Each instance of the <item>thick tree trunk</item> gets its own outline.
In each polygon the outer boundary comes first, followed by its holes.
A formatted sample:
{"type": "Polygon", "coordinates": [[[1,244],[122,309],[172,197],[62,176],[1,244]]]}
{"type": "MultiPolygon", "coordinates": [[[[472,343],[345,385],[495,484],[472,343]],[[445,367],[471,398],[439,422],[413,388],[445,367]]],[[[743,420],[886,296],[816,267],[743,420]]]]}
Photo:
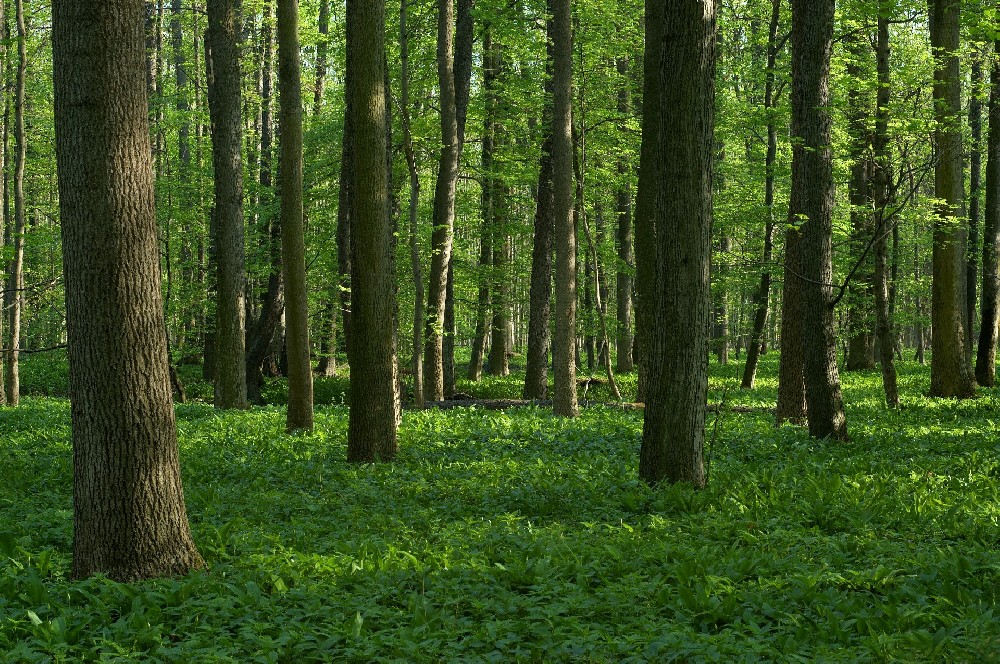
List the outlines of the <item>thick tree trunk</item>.
{"type": "Polygon", "coordinates": [[[282,265],[286,297],[286,326],[285,343],[288,360],[288,400],[286,427],[288,431],[310,431],[313,427],[313,392],[308,321],[309,314],[305,264],[303,201],[303,168],[301,76],[298,30],[298,0],[277,0],[278,64],[280,146],[280,180],[282,265]]]}
{"type": "Polygon", "coordinates": [[[26,222],[24,183],[26,152],[25,121],[25,84],[27,65],[27,35],[24,17],[23,0],[16,0],[15,5],[18,39],[18,61],[15,85],[15,105],[14,138],[15,142],[14,169],[14,226],[12,234],[13,255],[8,283],[7,342],[5,386],[7,406],[17,406],[20,397],[19,353],[21,333],[21,320],[24,301],[24,280],[23,271],[26,222]]]}
{"type": "MultiPolygon", "coordinates": [[[[529,293],[529,322],[527,346],[525,383],[522,394],[525,399],[546,399],[548,391],[548,356],[550,344],[550,321],[552,290],[552,260],[554,225],[554,198],[552,172],[553,125],[551,100],[554,89],[554,78],[552,68],[554,58],[552,22],[550,18],[547,22],[545,99],[542,121],[544,136],[540,160],[534,226],[531,279],[529,293]]],[[[548,14],[552,16],[553,0],[547,0],[548,14]]]]}
{"type": "Polygon", "coordinates": [[[570,417],[577,416],[575,344],[576,332],[576,233],[573,221],[572,63],[572,41],[571,0],[554,0],[552,26],[554,86],[553,105],[553,194],[554,206],[556,265],[556,330],[553,350],[554,362],[554,389],[553,410],[556,415],[570,417]]]}
{"type": "MultiPolygon", "coordinates": [[[[1000,277],[998,273],[998,260],[1000,256],[1000,61],[994,58],[991,67],[991,86],[988,117],[986,192],[983,238],[983,261],[980,335],[978,347],[975,378],[979,384],[988,387],[995,386],[995,373],[998,326],[1000,322],[1000,277]]],[[[994,46],[995,52],[1000,53],[1000,40],[994,46]]]]}
{"type": "Polygon", "coordinates": [[[647,483],[685,482],[701,488],[707,482],[703,457],[711,307],[710,286],[715,56],[715,2],[693,3],[682,0],[647,0],[643,132],[635,232],[653,247],[637,253],[641,290],[640,319],[648,380],[639,473],[647,483]],[[653,283],[642,284],[645,276],[653,283]]]}
{"type": "Polygon", "coordinates": [[[215,382],[215,405],[219,408],[246,408],[247,402],[246,362],[244,221],[243,214],[242,122],[241,81],[238,42],[238,18],[235,0],[210,0],[208,7],[209,28],[206,37],[211,53],[211,63],[208,93],[212,123],[213,161],[215,182],[214,239],[214,252],[217,269],[216,283],[215,382]]]}
{"type": "Polygon", "coordinates": [[[348,348],[351,371],[351,407],[349,416],[347,457],[349,462],[368,463],[393,460],[398,450],[397,434],[400,412],[393,319],[395,308],[395,276],[392,270],[393,233],[390,212],[390,191],[387,164],[389,149],[386,118],[387,94],[385,83],[385,0],[347,0],[347,93],[349,97],[350,122],[356,141],[349,169],[350,177],[351,240],[352,330],[356,331],[348,348]]]}
{"type": "Polygon", "coordinates": [[[128,0],[100,8],[81,0],[57,0],[53,5],[53,53],[57,155],[69,353],[74,457],[74,531],[72,576],[79,579],[100,572],[120,582],[183,573],[205,566],[191,538],[183,497],[165,341],[143,60],[142,1],[128,0]]]}
{"type": "Polygon", "coordinates": [[[793,27],[792,32],[792,136],[798,140],[793,141],[792,186],[798,193],[792,210],[796,219],[805,219],[801,227],[800,254],[803,329],[805,357],[804,369],[809,430],[811,437],[847,440],[847,430],[837,366],[832,293],[832,212],[834,193],[831,147],[831,121],[829,113],[829,80],[834,18],[834,0],[792,0],[793,27]]]}
{"type": "MultiPolygon", "coordinates": [[[[753,299],[754,309],[754,321],[741,383],[743,389],[754,389],[758,363],[765,341],[765,333],[770,312],[771,268],[775,227],[774,212],[774,198],[775,166],[777,154],[777,125],[768,111],[767,132],[767,148],[765,158],[765,201],[766,215],[762,268],[759,285],[753,299]]],[[[778,30],[780,22],[782,0],[772,0],[772,8],[768,37],[764,106],[766,112],[774,107],[775,70],[776,66],[778,30]]]]}
{"type": "Polygon", "coordinates": [[[934,86],[933,90],[936,124],[935,137],[937,160],[935,171],[935,195],[941,202],[938,206],[933,235],[932,320],[931,396],[965,398],[975,395],[975,386],[967,360],[966,347],[967,342],[965,277],[966,265],[965,256],[967,232],[963,222],[964,189],[962,131],[956,120],[961,114],[961,81],[959,65],[960,6],[956,0],[930,0],[930,23],[931,43],[935,58],[934,86]]]}

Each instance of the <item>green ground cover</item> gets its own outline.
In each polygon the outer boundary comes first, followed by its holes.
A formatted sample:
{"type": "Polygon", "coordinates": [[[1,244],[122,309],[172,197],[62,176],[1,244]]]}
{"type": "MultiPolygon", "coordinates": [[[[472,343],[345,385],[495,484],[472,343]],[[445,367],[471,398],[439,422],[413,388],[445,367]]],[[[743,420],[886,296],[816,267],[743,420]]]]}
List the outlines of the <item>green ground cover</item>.
{"type": "MultiPolygon", "coordinates": [[[[103,578],[68,582],[71,535],[71,456],[68,401],[58,396],[30,396],[18,410],[0,409],[0,660],[9,662],[90,661],[145,662],[531,661],[995,661],[1000,655],[1000,623],[995,611],[1000,588],[1000,455],[996,427],[1000,404],[993,390],[965,402],[926,399],[927,369],[903,363],[900,412],[884,411],[878,373],[844,376],[851,443],[811,441],[798,427],[773,428],[768,412],[723,413],[711,451],[710,488],[699,493],[679,486],[652,491],[635,478],[642,414],[591,407],[576,421],[560,421],[544,410],[406,412],[400,432],[401,457],[392,465],[357,467],[344,463],[347,410],[340,402],[345,380],[320,381],[316,432],[307,436],[285,436],[280,405],[222,415],[203,402],[177,406],[186,497],[195,537],[211,568],[188,577],[126,585],[103,578]]],[[[712,367],[711,400],[767,408],[774,400],[776,357],[767,357],[758,392],[735,390],[739,366],[712,367]]],[[[59,394],[59,360],[31,358],[24,366],[26,392],[59,394]]],[[[478,396],[519,396],[516,378],[459,387],[478,396]]],[[[273,384],[268,394],[280,402],[281,385],[273,384]]],[[[205,391],[191,378],[191,393],[205,391]]]]}

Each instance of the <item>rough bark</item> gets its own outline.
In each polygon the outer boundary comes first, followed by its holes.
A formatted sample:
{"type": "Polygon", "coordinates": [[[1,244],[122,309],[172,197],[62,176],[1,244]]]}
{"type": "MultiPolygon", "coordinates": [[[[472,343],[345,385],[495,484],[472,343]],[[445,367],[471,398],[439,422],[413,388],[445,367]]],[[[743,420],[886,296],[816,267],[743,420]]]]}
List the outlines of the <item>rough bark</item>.
{"type": "Polygon", "coordinates": [[[78,579],[100,572],[121,582],[182,573],[205,566],[190,535],[181,483],[174,412],[171,399],[163,315],[146,96],[141,0],[126,0],[102,7],[82,0],[58,0],[53,3],[53,56],[57,158],[69,352],[74,466],[74,531],[72,576],[78,579]]]}
{"type": "Polygon", "coordinates": [[[553,0],[553,63],[554,81],[552,134],[553,188],[556,266],[556,329],[553,347],[554,399],[553,411],[557,416],[572,417],[577,415],[575,344],[577,287],[576,280],[576,233],[573,221],[573,150],[572,127],[572,36],[570,0],[553,0]]]}
{"type": "MultiPolygon", "coordinates": [[[[975,373],[975,378],[980,385],[992,388],[995,384],[996,352],[1000,319],[1000,275],[997,270],[1000,257],[1000,60],[993,58],[990,72],[991,82],[988,116],[987,157],[982,255],[983,260],[980,332],[975,373]]],[[[996,53],[1000,53],[1000,41],[993,46],[996,53]]]]}
{"type": "Polygon", "coordinates": [[[301,75],[298,30],[298,0],[277,0],[277,20],[280,150],[279,182],[283,279],[285,287],[285,345],[288,363],[288,399],[286,426],[287,431],[310,431],[313,427],[313,392],[308,321],[309,315],[305,262],[303,197],[303,149],[301,75]]]}
{"type": "Polygon", "coordinates": [[[711,245],[715,55],[715,2],[691,3],[684,0],[647,0],[643,132],[636,216],[636,236],[648,238],[652,249],[637,251],[638,279],[651,278],[641,289],[640,320],[644,349],[649,354],[642,369],[647,372],[647,389],[639,476],[649,484],[684,482],[700,488],[707,482],[703,458],[711,307],[709,281],[711,245]]]}
{"type": "Polygon", "coordinates": [[[398,451],[397,432],[400,412],[393,319],[395,308],[395,276],[392,270],[392,224],[390,216],[390,191],[387,164],[389,149],[386,118],[387,94],[385,83],[385,0],[347,0],[347,93],[350,99],[350,124],[356,140],[350,167],[351,244],[352,328],[356,331],[348,347],[351,375],[352,407],[349,414],[347,459],[351,462],[366,463],[392,460],[398,451]]]}
{"type": "Polygon", "coordinates": [[[797,193],[793,215],[803,221],[800,242],[800,272],[805,360],[804,366],[809,432],[815,438],[847,439],[847,429],[837,365],[832,292],[832,211],[834,195],[829,104],[830,58],[833,38],[834,0],[792,0],[792,136],[797,139],[793,142],[792,187],[797,193]]]}
{"type": "Polygon", "coordinates": [[[215,364],[215,404],[217,408],[245,408],[247,404],[245,317],[245,252],[244,243],[241,78],[238,43],[238,17],[235,0],[210,0],[207,6],[209,25],[206,37],[212,60],[208,91],[212,128],[215,204],[213,223],[214,253],[216,269],[215,364]]]}
{"type": "MultiPolygon", "coordinates": [[[[552,66],[554,56],[552,18],[547,21],[545,95],[542,118],[543,141],[539,166],[533,236],[531,278],[529,290],[529,314],[525,382],[522,394],[525,399],[545,399],[548,392],[548,356],[550,344],[550,321],[552,290],[552,259],[554,224],[554,198],[552,186],[552,148],[553,144],[552,97],[554,82],[552,66]]],[[[547,0],[548,14],[551,18],[553,0],[547,0]]]]}

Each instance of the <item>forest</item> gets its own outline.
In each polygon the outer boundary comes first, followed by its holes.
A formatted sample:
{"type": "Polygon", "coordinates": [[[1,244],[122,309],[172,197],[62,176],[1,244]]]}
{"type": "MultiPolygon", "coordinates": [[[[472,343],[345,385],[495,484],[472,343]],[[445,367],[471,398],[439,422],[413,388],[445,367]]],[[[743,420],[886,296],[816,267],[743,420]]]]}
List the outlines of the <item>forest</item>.
{"type": "Polygon", "coordinates": [[[1000,657],[1000,459],[996,357],[1000,319],[1000,3],[977,0],[121,0],[114,2],[0,0],[0,264],[0,662],[518,662],[993,661],[1000,657]]]}

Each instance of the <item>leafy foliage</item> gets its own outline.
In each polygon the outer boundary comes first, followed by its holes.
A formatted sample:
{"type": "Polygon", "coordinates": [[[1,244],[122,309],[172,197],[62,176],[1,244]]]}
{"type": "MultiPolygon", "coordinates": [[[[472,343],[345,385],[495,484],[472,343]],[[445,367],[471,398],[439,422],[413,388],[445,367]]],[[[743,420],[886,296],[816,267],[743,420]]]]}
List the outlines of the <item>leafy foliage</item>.
{"type": "MultiPolygon", "coordinates": [[[[642,413],[589,407],[577,421],[559,420],[543,409],[406,412],[401,429],[401,458],[393,465],[356,467],[345,464],[346,409],[337,405],[319,408],[314,435],[282,435],[283,413],[273,406],[242,413],[220,413],[201,403],[177,406],[184,480],[196,538],[211,567],[207,573],[128,585],[102,578],[68,581],[71,534],[71,454],[67,401],[29,397],[21,408],[0,410],[0,475],[0,649],[9,661],[148,661],[281,662],[458,660],[485,661],[943,661],[988,661],[1000,648],[1000,627],[995,615],[1000,583],[1000,457],[993,437],[1000,406],[992,391],[966,403],[909,397],[897,413],[883,410],[877,373],[849,375],[846,387],[854,441],[840,445],[811,440],[797,427],[773,428],[768,411],[723,412],[712,448],[710,487],[700,493],[681,486],[650,490],[634,476],[642,413]]],[[[738,368],[713,366],[711,400],[736,406],[769,407],[775,385],[773,356],[767,356],[758,393],[732,391],[738,368]]],[[[904,394],[918,394],[927,379],[924,367],[903,364],[904,394]]],[[[520,387],[514,379],[490,385],[496,396],[515,396],[520,387]]]]}

